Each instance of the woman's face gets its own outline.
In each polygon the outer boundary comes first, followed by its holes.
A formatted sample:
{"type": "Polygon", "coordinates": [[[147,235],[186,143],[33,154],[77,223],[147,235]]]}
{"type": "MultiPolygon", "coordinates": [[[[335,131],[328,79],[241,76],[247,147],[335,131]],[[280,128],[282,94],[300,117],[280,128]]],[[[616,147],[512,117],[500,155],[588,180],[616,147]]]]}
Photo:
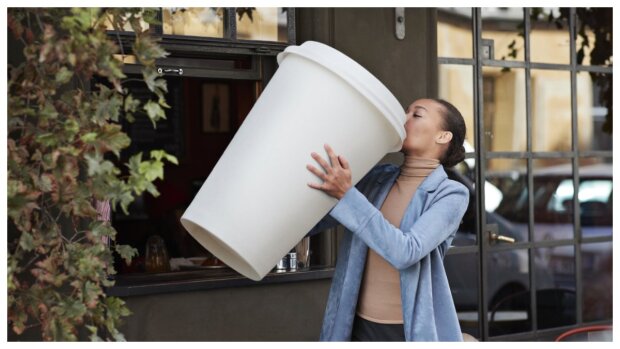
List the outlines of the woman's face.
{"type": "Polygon", "coordinates": [[[444,107],[436,101],[429,99],[419,99],[412,103],[406,110],[406,121],[404,126],[406,133],[406,137],[403,143],[402,150],[405,154],[438,159],[441,157],[453,135],[443,130],[444,121],[443,117],[444,107]]]}

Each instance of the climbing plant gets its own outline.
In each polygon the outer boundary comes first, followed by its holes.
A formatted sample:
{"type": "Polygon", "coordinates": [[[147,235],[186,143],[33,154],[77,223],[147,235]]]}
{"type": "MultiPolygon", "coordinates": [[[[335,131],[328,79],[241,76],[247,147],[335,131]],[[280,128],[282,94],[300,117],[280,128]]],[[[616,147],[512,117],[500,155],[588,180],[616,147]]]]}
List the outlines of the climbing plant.
{"type": "Polygon", "coordinates": [[[135,248],[115,243],[116,232],[109,222],[98,220],[97,203],[110,203],[112,209],[127,211],[129,204],[144,192],[159,195],[152,181],[163,178],[164,162],[177,163],[177,158],[162,151],[132,154],[126,163],[120,163],[120,152],[131,144],[120,124],[123,119],[149,118],[153,124],[165,117],[167,82],[156,73],[155,60],[167,55],[144,23],[155,23],[155,11],[150,9],[30,8],[8,8],[8,27],[14,43],[8,49],[22,51],[21,63],[8,66],[8,136],[7,140],[8,244],[8,311],[9,331],[18,336],[26,331],[40,334],[42,340],[125,340],[119,329],[122,318],[131,314],[122,299],[105,295],[105,288],[113,285],[114,254],[118,253],[128,263],[137,252],[135,248]],[[115,54],[133,54],[142,68],[141,79],[153,94],[149,101],[138,100],[124,87],[127,79],[115,54]],[[126,27],[134,33],[132,52],[123,52],[109,30],[123,31],[126,27]]]}

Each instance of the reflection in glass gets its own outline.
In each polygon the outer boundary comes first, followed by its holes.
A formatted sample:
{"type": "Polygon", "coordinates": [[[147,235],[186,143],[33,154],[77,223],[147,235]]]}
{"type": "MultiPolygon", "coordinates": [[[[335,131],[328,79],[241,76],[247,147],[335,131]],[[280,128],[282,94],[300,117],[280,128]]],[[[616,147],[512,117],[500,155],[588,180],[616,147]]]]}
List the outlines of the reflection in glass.
{"type": "Polygon", "coordinates": [[[462,332],[469,334],[475,337],[479,337],[479,323],[478,319],[479,301],[479,257],[478,253],[461,253],[459,254],[448,254],[444,260],[444,265],[449,282],[458,317],[462,332]]]}
{"type": "MultiPolygon", "coordinates": [[[[566,64],[570,64],[570,36],[568,30],[568,19],[561,16],[561,9],[559,8],[533,8],[530,18],[531,28],[530,35],[531,49],[531,61],[539,63],[566,64]]],[[[562,9],[568,15],[568,9],[562,9]]]]}
{"type": "Polygon", "coordinates": [[[613,242],[608,242],[581,244],[582,264],[583,292],[583,321],[588,321],[607,320],[612,318],[612,248],[613,242]]]}
{"type": "Polygon", "coordinates": [[[529,259],[527,248],[489,253],[488,258],[487,278],[488,277],[487,292],[489,303],[489,332],[491,336],[495,336],[513,333],[525,332],[531,330],[530,308],[529,259]]]}
{"type": "Polygon", "coordinates": [[[538,328],[542,329],[570,325],[576,323],[576,307],[575,258],[574,245],[565,245],[546,248],[538,248],[534,250],[537,294],[537,320],[538,328]]]}
{"type": "Polygon", "coordinates": [[[612,116],[611,112],[612,100],[612,78],[611,74],[607,74],[583,72],[577,72],[577,106],[579,149],[583,151],[596,150],[612,150],[612,116]]]}
{"type": "Polygon", "coordinates": [[[502,8],[481,8],[482,24],[482,38],[485,39],[493,40],[493,45],[494,57],[491,59],[502,60],[515,60],[524,61],[524,42],[523,37],[524,33],[523,16],[523,9],[514,7],[506,7],[502,8]]]}
{"type": "Polygon", "coordinates": [[[612,8],[596,7],[581,7],[576,9],[577,23],[576,38],[577,64],[611,66],[613,62],[613,44],[612,35],[613,23],[612,8]]]}
{"type": "MultiPolygon", "coordinates": [[[[529,240],[528,231],[528,217],[529,211],[527,183],[527,160],[523,159],[487,159],[487,167],[485,189],[485,203],[487,224],[491,224],[495,225],[497,229],[496,233],[503,236],[515,239],[518,242],[525,242],[529,240]]],[[[505,242],[498,242],[496,244],[504,244],[505,242]]]]}
{"type": "Polygon", "coordinates": [[[170,7],[168,8],[162,8],[163,22],[163,33],[171,35],[182,35],[206,37],[213,37],[222,38],[224,35],[224,23],[223,19],[224,13],[224,8],[214,8],[202,7],[200,8],[170,7]]]}
{"type": "Polygon", "coordinates": [[[581,233],[583,238],[599,237],[612,235],[613,217],[613,177],[612,158],[579,158],[579,171],[580,181],[578,195],[580,210],[581,233]]]}
{"type": "Polygon", "coordinates": [[[501,68],[483,67],[483,109],[485,145],[489,151],[526,151],[527,144],[526,139],[527,132],[526,121],[525,76],[525,70],[513,68],[506,71],[501,68]]]}
{"type": "Polygon", "coordinates": [[[124,63],[125,64],[137,64],[137,59],[135,55],[130,55],[114,54],[113,57],[118,60],[124,63]]]}
{"type": "Polygon", "coordinates": [[[553,240],[572,239],[574,235],[573,212],[572,208],[573,204],[574,189],[573,184],[572,163],[572,159],[533,159],[533,166],[534,186],[533,190],[534,200],[534,237],[536,241],[547,240],[553,240]]]}
{"type": "Polygon", "coordinates": [[[571,151],[572,130],[571,117],[571,108],[570,71],[543,70],[531,70],[531,76],[532,110],[532,143],[533,151],[541,151],[545,152],[558,151],[571,151]]]}
{"type": "Polygon", "coordinates": [[[439,64],[439,97],[448,101],[454,105],[462,114],[465,121],[468,132],[466,132],[466,142],[473,146],[474,144],[474,112],[473,67],[466,65],[457,65],[439,64]]]}
{"type": "Polygon", "coordinates": [[[260,40],[269,41],[288,42],[287,17],[288,8],[264,7],[259,7],[255,8],[237,8],[237,38],[243,40],[260,40]]]}
{"type": "Polygon", "coordinates": [[[473,43],[472,42],[472,8],[437,8],[437,33],[438,57],[468,58],[472,58],[473,43]]]}
{"type": "MultiPolygon", "coordinates": [[[[123,20],[127,21],[124,25],[123,27],[123,31],[132,32],[133,32],[132,26],[131,25],[127,20],[129,17],[129,15],[124,15],[126,16],[122,16],[123,20]]],[[[136,16],[140,18],[140,25],[142,29],[142,30],[146,30],[150,28],[150,24],[144,20],[141,16],[136,16]]],[[[105,23],[107,30],[115,30],[114,26],[110,20],[106,19],[104,23],[105,23]]],[[[157,10],[154,8],[148,8],[150,9],[145,9],[145,11],[152,11],[150,12],[157,10]]]]}
{"type": "Polygon", "coordinates": [[[477,244],[476,223],[476,193],[474,189],[475,185],[474,178],[474,169],[467,164],[466,160],[451,168],[446,168],[445,170],[449,179],[459,182],[469,189],[469,201],[468,206],[461,223],[451,244],[453,246],[474,246],[477,244]]]}

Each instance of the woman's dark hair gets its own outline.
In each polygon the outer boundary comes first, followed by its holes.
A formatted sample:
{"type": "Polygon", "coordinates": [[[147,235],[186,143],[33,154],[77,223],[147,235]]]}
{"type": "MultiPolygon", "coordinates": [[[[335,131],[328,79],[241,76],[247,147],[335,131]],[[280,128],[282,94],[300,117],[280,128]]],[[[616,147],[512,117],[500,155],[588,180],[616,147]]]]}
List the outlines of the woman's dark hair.
{"type": "Polygon", "coordinates": [[[440,161],[444,167],[452,167],[459,163],[465,159],[465,150],[463,145],[466,133],[466,127],[464,119],[459,110],[452,104],[442,99],[436,99],[432,99],[444,107],[443,117],[444,121],[443,129],[446,131],[450,131],[453,135],[452,139],[446,152],[440,161]]]}

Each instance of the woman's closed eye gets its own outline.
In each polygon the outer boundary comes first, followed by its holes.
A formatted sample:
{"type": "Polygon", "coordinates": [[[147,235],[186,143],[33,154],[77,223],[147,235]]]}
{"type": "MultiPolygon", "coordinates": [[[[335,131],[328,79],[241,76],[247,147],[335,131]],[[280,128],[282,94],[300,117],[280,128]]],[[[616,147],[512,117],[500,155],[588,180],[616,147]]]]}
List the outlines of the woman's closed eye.
{"type": "Polygon", "coordinates": [[[419,114],[413,114],[413,117],[423,117],[419,114]]]}

